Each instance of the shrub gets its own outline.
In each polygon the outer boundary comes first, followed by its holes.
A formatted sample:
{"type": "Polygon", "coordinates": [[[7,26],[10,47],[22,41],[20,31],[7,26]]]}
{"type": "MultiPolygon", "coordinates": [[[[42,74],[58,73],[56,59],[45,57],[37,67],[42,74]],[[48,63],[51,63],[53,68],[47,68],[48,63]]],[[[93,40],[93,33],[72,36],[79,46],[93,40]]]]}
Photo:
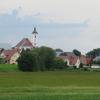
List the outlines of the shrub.
{"type": "Polygon", "coordinates": [[[25,51],[21,53],[21,55],[18,60],[18,66],[19,70],[24,71],[37,71],[37,63],[36,54],[34,53],[29,52],[31,51],[25,51]]]}
{"type": "Polygon", "coordinates": [[[54,59],[54,68],[57,69],[63,69],[65,67],[65,63],[62,59],[57,57],[57,58],[54,59]]]}
{"type": "Polygon", "coordinates": [[[5,63],[5,59],[1,57],[0,58],[0,64],[4,64],[5,63]]]}
{"type": "Polygon", "coordinates": [[[32,50],[28,50],[24,51],[24,49],[21,54],[21,55],[18,60],[18,66],[19,70],[24,71],[36,71],[41,70],[42,71],[49,70],[53,69],[54,63],[55,54],[53,49],[48,47],[41,47],[39,48],[35,48],[32,50]]]}
{"type": "Polygon", "coordinates": [[[83,64],[81,63],[80,62],[79,68],[83,68],[83,64]]]}

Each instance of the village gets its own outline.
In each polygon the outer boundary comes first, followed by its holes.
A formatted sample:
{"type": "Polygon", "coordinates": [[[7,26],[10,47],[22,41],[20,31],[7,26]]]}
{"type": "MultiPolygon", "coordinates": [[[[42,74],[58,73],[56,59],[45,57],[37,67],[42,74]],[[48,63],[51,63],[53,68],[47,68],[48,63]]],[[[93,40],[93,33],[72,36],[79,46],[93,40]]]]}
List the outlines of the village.
{"type": "Polygon", "coordinates": [[[100,0],[0,0],[0,100],[100,100],[100,41],[100,13],[99,15],[100,9],[100,0]]]}
{"type": "MultiPolygon", "coordinates": [[[[1,47],[0,54],[1,58],[4,58],[5,62],[5,64],[17,64],[17,60],[20,56],[20,54],[24,48],[24,50],[29,49],[30,49],[30,50],[36,47],[37,46],[37,42],[36,40],[38,32],[37,31],[35,27],[33,33],[32,31],[33,37],[32,42],[31,40],[27,38],[23,38],[18,44],[15,44],[17,45],[8,50],[6,50],[2,48],[1,47]]],[[[78,69],[81,63],[83,65],[86,67],[90,67],[92,62],[92,59],[91,58],[81,54],[81,55],[80,57],[76,56],[73,52],[66,52],[61,49],[57,48],[59,49],[55,49],[54,51],[56,55],[56,56],[64,60],[64,62],[67,62],[67,66],[76,66],[78,69]]]]}

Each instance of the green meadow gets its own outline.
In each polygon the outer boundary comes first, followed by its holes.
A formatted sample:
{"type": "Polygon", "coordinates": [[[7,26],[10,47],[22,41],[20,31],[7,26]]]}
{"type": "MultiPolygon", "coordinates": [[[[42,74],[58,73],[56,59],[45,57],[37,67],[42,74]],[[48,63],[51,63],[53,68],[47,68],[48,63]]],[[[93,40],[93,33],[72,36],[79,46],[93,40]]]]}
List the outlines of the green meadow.
{"type": "Polygon", "coordinates": [[[11,64],[13,65],[9,64],[0,64],[0,72],[17,72],[18,70],[18,69],[17,65],[11,64]]]}
{"type": "Polygon", "coordinates": [[[11,66],[9,68],[5,65],[0,66],[0,100],[100,100],[100,72],[88,71],[58,71],[40,72],[20,72],[17,70],[17,66],[13,65],[9,65],[7,66],[11,66]],[[10,71],[3,70],[6,68],[8,68],[9,70],[10,71]]]}

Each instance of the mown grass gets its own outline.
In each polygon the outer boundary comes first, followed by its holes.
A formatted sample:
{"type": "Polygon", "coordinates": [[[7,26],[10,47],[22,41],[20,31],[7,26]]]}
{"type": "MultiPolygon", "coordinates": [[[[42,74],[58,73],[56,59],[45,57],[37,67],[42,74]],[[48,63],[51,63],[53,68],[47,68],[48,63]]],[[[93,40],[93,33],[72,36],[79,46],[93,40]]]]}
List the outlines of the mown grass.
{"type": "Polygon", "coordinates": [[[0,100],[100,100],[100,73],[98,72],[70,72],[62,71],[59,71],[55,72],[32,72],[28,73],[20,72],[1,72],[0,75],[0,100]]]}
{"type": "Polygon", "coordinates": [[[12,65],[10,64],[0,64],[0,72],[14,72],[18,71],[18,69],[17,65],[13,64],[12,65]]]}
{"type": "Polygon", "coordinates": [[[100,72],[89,71],[82,71],[78,70],[74,71],[58,71],[40,72],[19,72],[16,65],[0,65],[0,100],[100,100],[100,72]]]}

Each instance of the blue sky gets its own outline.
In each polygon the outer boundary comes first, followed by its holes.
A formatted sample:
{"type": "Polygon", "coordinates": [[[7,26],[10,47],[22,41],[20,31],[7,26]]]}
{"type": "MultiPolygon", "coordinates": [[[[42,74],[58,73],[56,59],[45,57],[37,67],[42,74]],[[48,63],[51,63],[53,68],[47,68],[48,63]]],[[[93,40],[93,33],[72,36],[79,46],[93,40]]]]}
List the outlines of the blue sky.
{"type": "Polygon", "coordinates": [[[100,2],[99,0],[69,0],[42,0],[17,0],[4,0],[0,0],[0,43],[8,43],[12,45],[13,46],[17,44],[22,38],[27,37],[31,39],[32,37],[32,32],[34,27],[37,27],[38,34],[38,38],[37,41],[39,46],[44,45],[49,46],[55,48],[60,48],[66,51],[71,51],[76,48],[84,53],[94,48],[99,48],[99,44],[100,40],[99,41],[100,31],[100,16],[99,12],[100,8],[99,6],[100,2]]]}

